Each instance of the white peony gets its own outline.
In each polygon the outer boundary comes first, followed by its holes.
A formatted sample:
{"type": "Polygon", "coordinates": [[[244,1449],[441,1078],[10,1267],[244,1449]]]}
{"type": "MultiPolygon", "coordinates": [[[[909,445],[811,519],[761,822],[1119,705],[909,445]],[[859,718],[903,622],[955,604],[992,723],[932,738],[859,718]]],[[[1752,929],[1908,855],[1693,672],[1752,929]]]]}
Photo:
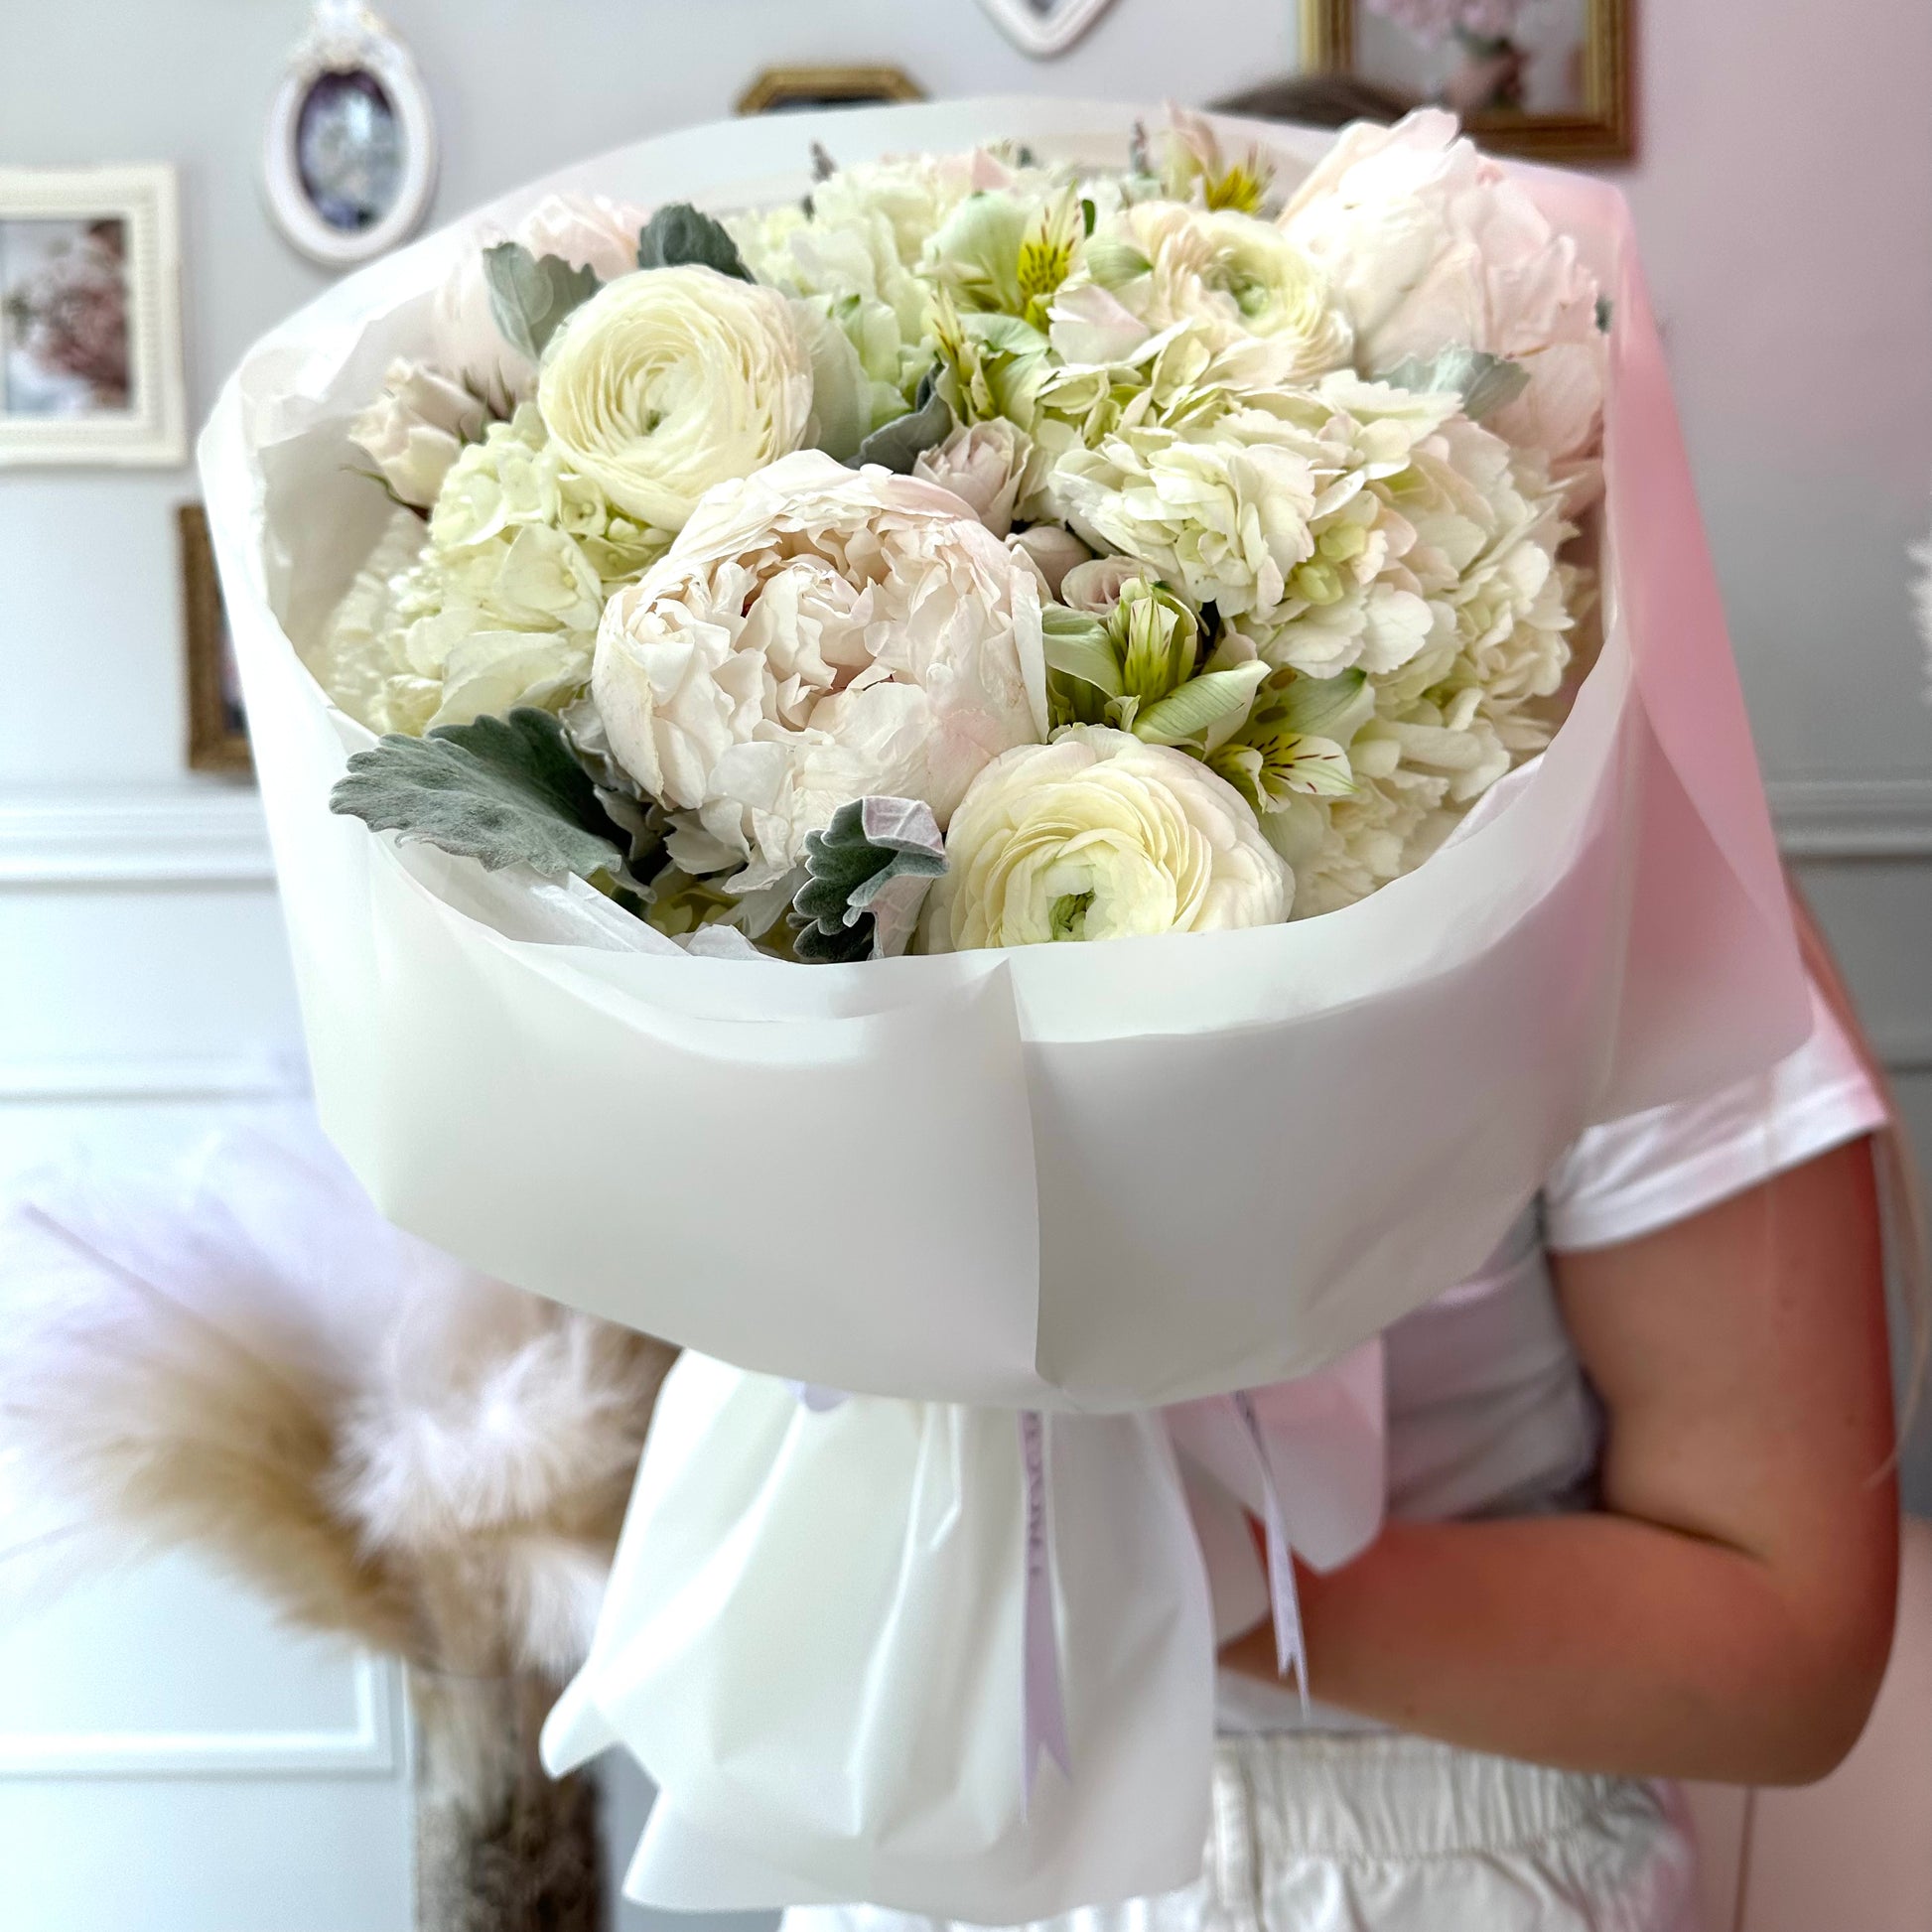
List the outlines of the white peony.
{"type": "Polygon", "coordinates": [[[716,483],[743,477],[796,449],[807,433],[812,409],[811,365],[785,296],[701,266],[640,270],[609,284],[568,318],[546,348],[538,381],[537,402],[555,446],[573,467],[598,483],[621,511],[659,528],[678,530],[702,494],[716,483]]]}
{"type": "Polygon", "coordinates": [[[367,454],[399,502],[418,509],[433,505],[448,473],[466,445],[482,437],[488,414],[478,396],[445,374],[425,364],[400,359],[389,365],[380,397],[349,423],[348,438],[367,454]]]}
{"type": "Polygon", "coordinates": [[[1002,752],[1044,735],[1045,705],[1039,599],[1035,573],[946,490],[871,466],[854,473],[816,452],[802,452],[708,493],[665,558],[607,608],[597,641],[593,693],[613,754],[640,786],[680,816],[672,854],[691,872],[740,867],[732,888],[747,892],[781,878],[801,861],[806,833],[824,828],[839,805],[870,793],[923,799],[943,826],[979,770],[1002,752]]]}
{"type": "Polygon", "coordinates": [[[939,444],[918,455],[912,474],[963,498],[995,536],[1005,538],[1011,531],[1017,502],[1021,499],[1034,447],[1025,433],[1005,418],[998,418],[960,427],[939,444]]]}
{"type": "Polygon", "coordinates": [[[1354,329],[1358,366],[1371,375],[1450,347],[1466,347],[1519,360],[1531,376],[1527,390],[1488,424],[1510,442],[1542,451],[1562,475],[1589,461],[1599,443],[1606,348],[1597,318],[1598,287],[1570,236],[1556,232],[1528,195],[1459,133],[1453,115],[1424,108],[1390,129],[1360,123],[1346,130],[1295,195],[1282,216],[1282,230],[1326,268],[1354,329]]]}
{"type": "Polygon", "coordinates": [[[938,951],[1259,925],[1286,919],[1294,898],[1295,875],[1263,837],[1249,804],[1224,780],[1186,754],[1102,727],[1073,726],[1046,745],[1012,750],[982,770],[954,814],[947,836],[948,871],[930,893],[921,927],[925,950],[938,951]]]}
{"type": "Polygon", "coordinates": [[[494,319],[483,259],[484,249],[503,240],[515,240],[536,256],[555,255],[577,268],[589,268],[605,283],[635,270],[638,235],[650,211],[599,196],[550,195],[538,204],[507,232],[486,228],[467,238],[462,258],[436,297],[435,321],[440,362],[485,401],[493,414],[507,417],[517,403],[533,395],[537,372],[531,360],[503,339],[494,319]]]}

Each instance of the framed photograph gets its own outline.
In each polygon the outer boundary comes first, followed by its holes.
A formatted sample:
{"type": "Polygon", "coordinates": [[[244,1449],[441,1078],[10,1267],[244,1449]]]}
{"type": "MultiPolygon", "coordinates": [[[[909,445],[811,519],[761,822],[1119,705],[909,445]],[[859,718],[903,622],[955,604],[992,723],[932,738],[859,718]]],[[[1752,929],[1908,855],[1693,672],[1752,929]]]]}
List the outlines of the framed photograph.
{"type": "Polygon", "coordinates": [[[425,217],[437,180],[438,146],[430,99],[412,56],[387,22],[355,0],[317,0],[309,31],[296,47],[271,106],[263,151],[263,183],[271,213],[286,239],[308,258],[329,267],[345,267],[382,253],[410,235],[425,217]]]}
{"type": "Polygon", "coordinates": [[[1454,109],[1480,143],[1493,151],[1559,161],[1629,160],[1636,145],[1632,102],[1631,0],[1304,0],[1305,64],[1311,71],[1342,73],[1407,102],[1437,101],[1454,109]]]}
{"type": "Polygon", "coordinates": [[[181,351],[177,196],[174,174],[165,164],[69,170],[0,168],[0,466],[55,464],[178,467],[186,460],[186,414],[181,351]]]}
{"type": "Polygon", "coordinates": [[[924,99],[924,90],[901,69],[889,66],[808,66],[765,69],[759,73],[736,102],[740,114],[783,112],[924,99]]]}
{"type": "Polygon", "coordinates": [[[201,503],[183,503],[177,512],[181,573],[187,707],[187,762],[193,770],[234,773],[250,772],[252,764],[241,693],[205,511],[201,503]]]}

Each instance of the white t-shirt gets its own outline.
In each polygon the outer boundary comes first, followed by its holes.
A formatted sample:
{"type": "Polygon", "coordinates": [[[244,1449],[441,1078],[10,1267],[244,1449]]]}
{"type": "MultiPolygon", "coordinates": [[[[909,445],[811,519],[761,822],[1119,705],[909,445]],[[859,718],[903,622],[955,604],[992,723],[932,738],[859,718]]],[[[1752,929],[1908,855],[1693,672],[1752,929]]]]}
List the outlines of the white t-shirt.
{"type": "MultiPolygon", "coordinates": [[[[1882,1125],[1885,1106],[1841,1026],[1814,988],[1815,1031],[1805,1044],[1769,1073],[1699,1101],[1666,1106],[1587,1130],[1561,1161],[1484,1270],[1386,1330],[1388,1511],[1411,1521],[1521,1514],[1587,1505],[1600,1447],[1600,1417],[1559,1309],[1547,1255],[1620,1244],[1669,1225],[1882,1125]]],[[[1223,1731],[1357,1727],[1360,1721],[1316,1706],[1306,1721],[1297,1695],[1245,1676],[1222,1672],[1218,1715],[1223,1731]]]]}

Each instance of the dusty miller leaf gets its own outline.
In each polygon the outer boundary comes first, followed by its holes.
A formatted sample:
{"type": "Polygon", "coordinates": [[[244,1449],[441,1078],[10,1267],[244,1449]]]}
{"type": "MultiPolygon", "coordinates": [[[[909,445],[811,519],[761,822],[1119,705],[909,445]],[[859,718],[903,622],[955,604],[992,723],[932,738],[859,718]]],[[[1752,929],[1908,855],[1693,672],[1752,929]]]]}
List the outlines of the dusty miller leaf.
{"type": "Polygon", "coordinates": [[[535,256],[520,244],[508,240],[483,250],[483,267],[492,315],[504,340],[534,361],[539,358],[556,330],[571,313],[598,292],[602,284],[590,268],[575,268],[556,255],[535,256]]]}
{"type": "Polygon", "coordinates": [[[840,806],[824,831],[806,835],[807,878],[793,898],[794,950],[799,959],[819,963],[861,959],[897,950],[910,930],[928,884],[946,870],[943,841],[929,807],[917,800],[871,796],[840,806]]]}
{"type": "Polygon", "coordinates": [[[929,370],[920,380],[912,410],[878,429],[864,439],[852,460],[853,467],[877,463],[899,475],[911,475],[918,455],[944,441],[954,428],[951,408],[936,390],[934,371],[929,370]]]}
{"type": "Polygon", "coordinates": [[[1476,421],[1515,400],[1529,384],[1530,373],[1519,361],[1460,346],[1440,350],[1434,357],[1411,356],[1382,372],[1377,379],[1414,392],[1455,391],[1463,397],[1464,414],[1476,421]]]}
{"type": "Polygon", "coordinates": [[[636,262],[641,269],[697,264],[746,283],[755,281],[732,237],[721,222],[683,202],[659,207],[639,233],[636,262]]]}
{"type": "Polygon", "coordinates": [[[483,717],[469,725],[438,727],[421,739],[392,734],[349,759],[347,772],[331,793],[331,810],[479,861],[491,871],[520,862],[549,877],[572,873],[588,879],[618,868],[629,840],[601,805],[592,779],[572,755],[560,723],[548,712],[521,706],[503,719],[483,717]]]}

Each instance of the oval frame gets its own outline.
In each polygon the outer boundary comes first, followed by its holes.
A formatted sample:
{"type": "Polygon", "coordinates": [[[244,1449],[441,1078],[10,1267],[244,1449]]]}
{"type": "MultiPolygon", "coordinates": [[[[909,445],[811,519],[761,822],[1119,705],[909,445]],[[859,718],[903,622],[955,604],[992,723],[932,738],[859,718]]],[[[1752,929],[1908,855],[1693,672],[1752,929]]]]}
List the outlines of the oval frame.
{"type": "Polygon", "coordinates": [[[286,240],[300,252],[321,265],[340,268],[368,260],[406,239],[423,221],[436,186],[439,158],[434,117],[426,88],[407,49],[373,16],[364,14],[353,40],[316,35],[296,50],[271,105],[263,148],[263,185],[270,211],[286,240]],[[310,90],[323,73],[365,71],[379,84],[393,105],[403,149],[403,168],[394,203],[380,219],[362,231],[346,232],[328,223],[315,208],[303,184],[296,149],[299,115],[310,90]]]}

